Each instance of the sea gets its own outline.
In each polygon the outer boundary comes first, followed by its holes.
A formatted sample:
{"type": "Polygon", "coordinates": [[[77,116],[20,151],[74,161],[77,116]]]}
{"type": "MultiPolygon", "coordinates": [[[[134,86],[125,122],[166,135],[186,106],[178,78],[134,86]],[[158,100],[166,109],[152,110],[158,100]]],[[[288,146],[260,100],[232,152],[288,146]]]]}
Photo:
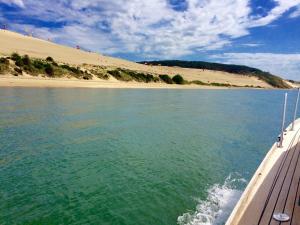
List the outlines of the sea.
{"type": "Polygon", "coordinates": [[[288,92],[287,120],[286,125],[291,122],[296,96],[296,90],[261,90],[239,89],[217,90],[131,89],[37,88],[0,88],[0,225],[7,225],[127,225],[223,225],[253,174],[280,133],[284,93],[288,92]]]}

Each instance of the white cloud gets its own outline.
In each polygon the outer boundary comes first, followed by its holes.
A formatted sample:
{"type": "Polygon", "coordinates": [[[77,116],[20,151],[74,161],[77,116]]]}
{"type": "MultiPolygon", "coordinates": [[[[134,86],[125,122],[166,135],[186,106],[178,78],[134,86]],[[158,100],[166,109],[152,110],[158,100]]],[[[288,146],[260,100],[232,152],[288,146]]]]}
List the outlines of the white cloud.
{"type": "MultiPolygon", "coordinates": [[[[300,4],[300,0],[274,0],[277,5],[265,16],[251,16],[250,0],[186,0],[188,8],[184,11],[176,11],[170,4],[168,0],[80,0],[56,0],[48,1],[24,0],[25,6],[21,13],[26,17],[30,16],[41,20],[61,23],[63,27],[49,29],[47,34],[44,27],[35,27],[35,32],[42,34],[45,39],[47,35],[52,36],[57,41],[69,44],[79,44],[92,50],[110,54],[115,53],[134,53],[140,56],[146,57],[173,58],[205,51],[218,49],[231,44],[233,39],[247,35],[251,27],[262,26],[272,23],[290,9],[300,4]]],[[[7,3],[14,4],[22,0],[14,0],[7,3]]]]}
{"type": "MultiPolygon", "coordinates": [[[[85,44],[80,46],[92,51],[94,46],[101,44],[103,46],[101,50],[107,53],[113,53],[117,51],[116,47],[116,43],[104,36],[100,35],[97,33],[93,32],[93,30],[88,27],[84,27],[77,25],[68,26],[64,26],[63,28],[52,30],[49,28],[38,28],[32,25],[14,24],[14,29],[17,31],[32,35],[36,37],[42,38],[46,40],[49,39],[53,41],[54,39],[58,43],[66,44],[74,47],[80,43],[84,43],[85,44]],[[85,34],[89,34],[88,36],[85,34]]],[[[122,50],[122,46],[118,46],[119,50],[123,51],[122,50]]]]}
{"type": "Polygon", "coordinates": [[[264,71],[270,72],[272,74],[281,76],[285,78],[292,79],[300,81],[300,54],[285,54],[263,53],[226,53],[222,54],[211,56],[211,58],[220,62],[230,64],[235,64],[246,65],[252,67],[258,68],[264,71]]]}
{"type": "Polygon", "coordinates": [[[280,17],[289,10],[294,7],[300,4],[300,1],[298,0],[274,0],[274,1],[277,5],[269,12],[267,16],[252,18],[252,20],[250,20],[249,25],[252,27],[264,26],[269,24],[274,21],[280,17]]]}
{"type": "Polygon", "coordinates": [[[23,0],[0,0],[0,3],[3,3],[11,5],[15,5],[19,7],[24,8],[25,6],[23,0]]]}
{"type": "Polygon", "coordinates": [[[295,9],[297,10],[295,10],[291,13],[289,17],[292,18],[296,18],[300,16],[300,6],[299,6],[295,9]]]}
{"type": "Polygon", "coordinates": [[[257,47],[262,45],[263,44],[255,43],[246,43],[241,45],[244,45],[242,46],[251,47],[257,47]]]}

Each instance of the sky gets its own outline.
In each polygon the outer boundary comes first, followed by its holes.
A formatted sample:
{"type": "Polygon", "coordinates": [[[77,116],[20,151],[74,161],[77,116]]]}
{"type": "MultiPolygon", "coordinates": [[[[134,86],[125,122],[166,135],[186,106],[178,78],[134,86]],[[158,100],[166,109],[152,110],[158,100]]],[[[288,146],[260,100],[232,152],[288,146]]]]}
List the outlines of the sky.
{"type": "Polygon", "coordinates": [[[70,46],[78,45],[83,48],[103,54],[135,61],[173,59],[217,62],[233,64],[241,64],[258,68],[289,79],[300,80],[300,0],[46,0],[0,0],[0,24],[8,24],[8,29],[23,33],[33,33],[34,36],[70,46]]]}

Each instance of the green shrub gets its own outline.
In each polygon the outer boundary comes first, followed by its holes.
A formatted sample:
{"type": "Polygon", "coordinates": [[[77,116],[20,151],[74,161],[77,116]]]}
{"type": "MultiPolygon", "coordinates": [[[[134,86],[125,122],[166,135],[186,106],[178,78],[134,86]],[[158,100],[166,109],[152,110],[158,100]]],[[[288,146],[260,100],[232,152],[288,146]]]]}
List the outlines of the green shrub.
{"type": "Polygon", "coordinates": [[[219,83],[214,82],[210,83],[211,86],[215,86],[224,87],[230,87],[233,85],[225,83],[219,83]]]}
{"type": "Polygon", "coordinates": [[[40,60],[34,60],[33,63],[32,63],[35,68],[39,70],[44,70],[44,69],[46,65],[47,64],[40,60]]]}
{"type": "Polygon", "coordinates": [[[46,58],[46,61],[50,62],[54,62],[53,58],[49,56],[46,58]]]}
{"type": "Polygon", "coordinates": [[[32,63],[32,61],[28,55],[24,55],[22,58],[18,53],[13,53],[10,58],[14,61],[15,61],[15,65],[20,68],[15,68],[14,71],[15,72],[19,74],[22,74],[23,70],[32,75],[36,75],[37,74],[37,70],[36,69],[32,63]]]}
{"type": "Polygon", "coordinates": [[[138,82],[144,82],[148,83],[150,82],[154,82],[154,76],[151,74],[147,74],[140,72],[138,72],[130,70],[121,70],[122,73],[126,73],[128,76],[132,77],[132,79],[138,82]]]}
{"type": "Polygon", "coordinates": [[[11,56],[11,58],[14,62],[15,60],[15,65],[21,67],[25,65],[27,66],[31,65],[31,61],[28,55],[26,55],[22,57],[16,53],[13,53],[11,56]]]}
{"type": "Polygon", "coordinates": [[[121,77],[121,75],[119,71],[117,70],[111,70],[109,71],[108,72],[108,73],[116,78],[119,77],[121,77]]]}
{"type": "Polygon", "coordinates": [[[133,79],[132,77],[120,69],[114,69],[116,70],[112,70],[108,71],[108,73],[118,80],[125,81],[132,81],[133,79]]]}
{"type": "Polygon", "coordinates": [[[131,70],[118,68],[118,69],[107,71],[108,73],[117,79],[123,81],[131,81],[133,80],[139,82],[143,82],[147,83],[152,82],[159,82],[159,78],[154,76],[151,74],[144,73],[131,70]]]}
{"type": "Polygon", "coordinates": [[[173,82],[177,84],[181,84],[181,85],[186,83],[186,82],[181,75],[175,75],[172,79],[173,82]]]}
{"type": "Polygon", "coordinates": [[[159,78],[164,82],[168,84],[173,84],[173,81],[170,76],[166,75],[159,75],[159,78]]]}
{"type": "Polygon", "coordinates": [[[52,65],[48,64],[46,64],[45,69],[45,73],[49,76],[53,77],[54,75],[54,70],[52,65]]]}
{"type": "Polygon", "coordinates": [[[129,70],[121,70],[121,73],[125,74],[130,77],[134,80],[138,82],[146,82],[147,78],[145,74],[129,70]]]}
{"type": "Polygon", "coordinates": [[[15,65],[20,67],[24,66],[22,58],[17,58],[15,62],[15,65]]]}
{"type": "Polygon", "coordinates": [[[53,65],[57,67],[59,66],[56,62],[52,62],[52,66],[53,65]]]}
{"type": "Polygon", "coordinates": [[[6,73],[9,69],[9,68],[6,64],[2,64],[1,62],[0,67],[0,74],[2,74],[6,73]]]}
{"type": "Polygon", "coordinates": [[[108,80],[109,79],[109,75],[101,73],[96,73],[98,74],[94,74],[100,79],[108,80]]]}
{"type": "Polygon", "coordinates": [[[154,82],[154,76],[151,74],[146,74],[145,79],[146,83],[154,82]]]}
{"type": "Polygon", "coordinates": [[[17,53],[12,53],[11,58],[13,61],[16,61],[21,59],[21,56],[17,53]]]}
{"type": "Polygon", "coordinates": [[[0,59],[0,63],[3,64],[10,66],[9,65],[9,60],[7,58],[1,57],[0,59]]]}
{"type": "Polygon", "coordinates": [[[23,69],[27,72],[32,75],[37,75],[38,73],[38,71],[31,65],[23,65],[21,68],[23,69]]]}
{"type": "Polygon", "coordinates": [[[34,59],[29,59],[31,58],[27,55],[22,56],[24,57],[19,56],[16,52],[11,55],[11,59],[15,61],[15,65],[19,67],[13,72],[20,73],[20,71],[25,71],[30,74],[32,75],[45,74],[48,76],[53,77],[60,77],[67,74],[71,74],[73,76],[77,78],[90,79],[92,79],[92,75],[86,72],[84,72],[78,67],[74,67],[64,64],[60,66],[50,57],[47,57],[46,60],[34,59]]]}
{"type": "Polygon", "coordinates": [[[27,66],[31,65],[31,61],[28,55],[26,55],[22,57],[22,59],[23,65],[27,65],[27,66]]]}
{"type": "Polygon", "coordinates": [[[95,70],[91,70],[91,73],[98,77],[99,79],[103,79],[108,80],[109,79],[109,75],[107,75],[105,71],[95,70]]]}
{"type": "Polygon", "coordinates": [[[127,74],[128,76],[132,77],[132,79],[138,82],[150,82],[151,80],[151,76],[147,76],[149,75],[147,74],[142,73],[129,70],[122,70],[122,72],[127,74]]]}
{"type": "Polygon", "coordinates": [[[68,70],[68,71],[78,75],[84,73],[78,68],[80,67],[75,68],[77,67],[73,67],[66,64],[64,64],[60,66],[62,68],[68,70]]]}
{"type": "Polygon", "coordinates": [[[210,84],[197,80],[192,81],[190,82],[191,84],[202,85],[208,85],[210,84]]]}
{"type": "Polygon", "coordinates": [[[144,82],[148,83],[153,82],[155,82],[155,77],[151,74],[147,74],[143,76],[146,76],[144,78],[144,82]]]}
{"type": "Polygon", "coordinates": [[[4,74],[4,73],[8,72],[9,68],[9,61],[8,59],[3,57],[4,58],[0,58],[0,74],[4,74]]]}
{"type": "Polygon", "coordinates": [[[56,63],[52,57],[48,56],[46,59],[46,61],[52,63],[52,65],[58,67],[59,66],[58,63],[56,63]]]}
{"type": "MultiPolygon", "coordinates": [[[[63,70],[60,72],[65,73],[67,73],[66,72],[75,77],[79,79],[83,79],[88,80],[86,79],[91,79],[94,77],[91,74],[86,71],[81,70],[80,67],[73,67],[66,64],[63,64],[56,67],[57,70],[63,70]]],[[[55,67],[56,62],[51,64],[55,67]]]]}

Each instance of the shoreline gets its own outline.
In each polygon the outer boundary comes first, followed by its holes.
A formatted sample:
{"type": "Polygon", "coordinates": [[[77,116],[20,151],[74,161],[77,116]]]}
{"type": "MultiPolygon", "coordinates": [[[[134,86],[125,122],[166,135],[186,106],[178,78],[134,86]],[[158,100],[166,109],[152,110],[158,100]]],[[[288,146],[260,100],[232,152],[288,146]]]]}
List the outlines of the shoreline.
{"type": "Polygon", "coordinates": [[[21,77],[19,76],[0,75],[0,87],[17,87],[54,88],[99,88],[104,89],[108,88],[119,89],[250,89],[252,88],[234,87],[225,87],[194,85],[196,84],[186,85],[167,84],[161,83],[149,83],[129,82],[125,82],[114,80],[80,80],[72,78],[49,78],[26,76],[21,77]]]}

